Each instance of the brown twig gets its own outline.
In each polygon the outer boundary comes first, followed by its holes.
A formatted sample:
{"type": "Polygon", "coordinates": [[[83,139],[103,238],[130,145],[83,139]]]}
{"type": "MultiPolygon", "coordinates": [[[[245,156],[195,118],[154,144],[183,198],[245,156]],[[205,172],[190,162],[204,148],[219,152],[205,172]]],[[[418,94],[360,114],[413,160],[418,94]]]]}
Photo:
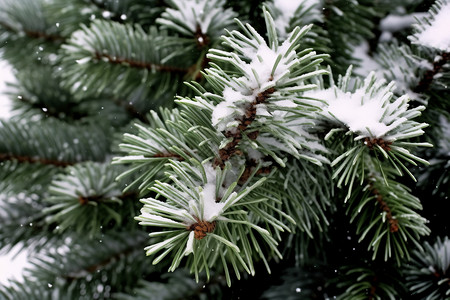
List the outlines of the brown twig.
{"type": "MultiPolygon", "coordinates": [[[[255,160],[248,160],[243,173],[239,179],[239,184],[244,184],[250,177],[255,167],[256,169],[257,165],[257,164],[255,160]]],[[[272,168],[270,167],[261,167],[263,168],[259,168],[256,172],[255,175],[268,174],[272,171],[272,168]]]]}
{"type": "Polygon", "coordinates": [[[112,56],[108,54],[104,53],[96,52],[94,57],[99,60],[106,59],[109,63],[114,64],[123,64],[135,68],[152,70],[161,71],[159,72],[179,73],[186,74],[189,70],[189,68],[182,68],[152,63],[132,60],[130,59],[112,56]]]}
{"type": "Polygon", "coordinates": [[[236,147],[242,139],[242,134],[245,133],[249,139],[254,140],[258,137],[259,133],[258,131],[246,132],[249,126],[252,124],[256,117],[256,105],[266,102],[264,101],[269,98],[271,94],[275,92],[275,88],[270,88],[265,91],[258,94],[255,99],[247,108],[243,117],[238,126],[237,131],[226,131],[224,135],[228,138],[232,137],[232,140],[223,148],[219,150],[219,156],[215,160],[214,165],[224,167],[226,161],[230,159],[234,155],[240,155],[243,153],[236,147]]]}
{"type": "MultiPolygon", "coordinates": [[[[27,36],[31,38],[42,38],[48,41],[55,42],[61,42],[65,40],[65,37],[58,35],[48,34],[44,32],[31,30],[23,29],[23,33],[27,36]]],[[[11,32],[18,32],[18,30],[10,25],[4,22],[0,21],[0,26],[4,27],[7,30],[11,32]]]]}
{"type": "Polygon", "coordinates": [[[374,188],[370,190],[375,196],[378,203],[382,211],[386,212],[386,217],[388,221],[390,228],[390,232],[394,233],[398,231],[399,229],[398,224],[398,220],[393,218],[391,210],[386,201],[384,201],[382,196],[377,189],[374,188]]]}
{"type": "Polygon", "coordinates": [[[203,56],[199,64],[196,63],[187,68],[183,68],[152,63],[139,61],[135,61],[130,59],[112,56],[108,54],[104,53],[96,52],[94,57],[98,60],[106,59],[109,63],[114,64],[121,64],[126,65],[133,68],[142,69],[153,70],[161,72],[170,73],[174,73],[179,74],[185,76],[191,80],[200,81],[204,75],[200,72],[206,68],[210,60],[206,56],[206,52],[203,56]]]}
{"type": "Polygon", "coordinates": [[[30,163],[39,163],[45,165],[53,165],[59,167],[65,167],[69,166],[74,165],[74,163],[48,159],[44,158],[26,156],[22,155],[16,155],[8,153],[0,153],[0,162],[3,161],[15,160],[21,163],[27,162],[30,163]]]}
{"type": "Polygon", "coordinates": [[[100,202],[104,197],[104,195],[99,195],[85,196],[81,196],[81,194],[78,198],[80,205],[85,205],[89,203],[90,202],[100,202]]]}
{"type": "MultiPolygon", "coordinates": [[[[101,202],[102,199],[104,199],[104,195],[99,195],[85,196],[85,197],[80,195],[78,199],[81,205],[85,205],[92,201],[97,202],[101,202]]],[[[134,192],[129,192],[116,196],[110,196],[107,198],[111,198],[115,197],[123,200],[130,197],[137,198],[138,196],[138,194],[134,192]]]]}
{"type": "Polygon", "coordinates": [[[167,152],[161,152],[156,154],[152,157],[170,158],[173,158],[179,160],[179,161],[183,161],[184,159],[183,157],[175,153],[167,152]]]}

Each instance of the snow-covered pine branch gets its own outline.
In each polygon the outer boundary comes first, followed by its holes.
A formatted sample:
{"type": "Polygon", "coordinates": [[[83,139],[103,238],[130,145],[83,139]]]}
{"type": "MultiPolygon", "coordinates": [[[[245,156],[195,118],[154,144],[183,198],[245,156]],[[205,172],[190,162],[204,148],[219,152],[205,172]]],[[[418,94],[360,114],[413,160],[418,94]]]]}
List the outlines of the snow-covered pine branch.
{"type": "Polygon", "coordinates": [[[335,132],[343,132],[353,140],[352,148],[346,148],[331,164],[335,169],[333,176],[336,179],[339,175],[338,186],[350,184],[349,193],[355,179],[359,177],[360,181],[364,180],[365,160],[374,156],[378,166],[384,160],[389,161],[395,168],[400,176],[405,172],[415,179],[412,174],[405,165],[405,161],[417,166],[416,162],[428,164],[425,160],[411,153],[410,149],[420,146],[430,147],[432,144],[415,142],[409,140],[425,133],[422,129],[429,125],[425,123],[419,123],[413,120],[421,114],[425,107],[421,106],[409,108],[409,99],[406,95],[396,98],[393,93],[395,86],[394,82],[387,84],[384,79],[378,79],[373,71],[363,81],[352,77],[350,67],[345,76],[340,76],[337,84],[330,78],[330,87],[305,92],[304,96],[325,101],[320,116],[319,126],[325,126],[329,132],[324,139],[329,139],[335,132]]]}
{"type": "Polygon", "coordinates": [[[346,75],[340,78],[338,84],[325,89],[321,89],[305,92],[304,96],[322,100],[326,103],[322,108],[320,115],[323,120],[337,125],[344,125],[348,130],[356,135],[355,141],[363,139],[382,139],[391,143],[423,134],[422,129],[426,124],[419,124],[410,120],[418,116],[425,107],[421,106],[409,109],[408,104],[409,100],[407,96],[402,96],[395,99],[393,93],[394,87],[394,83],[387,84],[383,79],[379,80],[373,72],[362,81],[357,78],[351,78],[351,69],[349,69],[346,75]]]}
{"type": "Polygon", "coordinates": [[[424,251],[415,250],[413,258],[408,264],[405,264],[405,271],[407,280],[407,285],[413,294],[423,299],[448,299],[450,295],[449,283],[450,279],[448,273],[450,265],[450,241],[447,235],[446,237],[442,238],[438,237],[435,243],[431,245],[428,241],[424,243],[424,251]]]}
{"type": "MultiPolygon", "coordinates": [[[[445,201],[450,189],[449,136],[450,83],[447,20],[449,1],[407,0],[269,0],[265,1],[179,0],[0,0],[0,55],[12,65],[17,81],[8,92],[15,115],[0,124],[0,254],[15,245],[28,248],[34,258],[21,279],[0,286],[0,299],[65,299],[86,298],[149,299],[174,296],[215,299],[271,297],[279,299],[302,298],[371,299],[448,298],[448,240],[436,238],[447,236],[445,201]],[[397,87],[377,81],[373,75],[359,81],[342,77],[338,83],[323,84],[321,65],[328,64],[336,76],[345,74],[349,64],[357,64],[360,57],[377,59],[386,82],[396,80],[397,87]],[[117,138],[124,133],[118,167],[108,165],[111,155],[118,155],[117,138]],[[409,171],[418,176],[419,185],[397,174],[409,171]],[[414,17],[421,18],[412,39],[407,40],[414,17]],[[431,166],[414,166],[417,157],[429,159],[431,166]],[[278,282],[282,277],[283,285],[263,295],[263,290],[278,282]],[[430,232],[429,242],[439,241],[434,247],[419,241],[430,232]],[[322,91],[326,98],[314,99],[307,93],[322,91]],[[250,23],[253,27],[232,21],[236,16],[250,23]],[[233,282],[233,290],[225,287],[237,276],[245,282],[233,282]],[[295,260],[298,264],[283,276],[285,268],[295,260]],[[395,35],[399,43],[382,44],[395,35]],[[436,145],[434,149],[419,148],[428,142],[436,145]],[[264,264],[273,275],[260,274],[264,264]],[[197,285],[191,280],[188,271],[198,276],[197,285]],[[160,269],[177,269],[175,273],[163,274],[160,269]],[[264,4],[274,18],[273,22],[263,9],[264,4]],[[431,124],[424,135],[422,122],[431,124]],[[418,12],[431,6],[431,14],[418,12]],[[404,94],[420,102],[408,102],[404,94]],[[410,263],[406,260],[418,249],[410,263]]],[[[359,75],[366,77],[368,64],[361,64],[359,75]]]]}
{"type": "MultiPolygon", "coordinates": [[[[205,70],[205,77],[212,87],[212,91],[207,91],[195,82],[190,85],[199,95],[193,99],[179,97],[180,113],[171,117],[166,113],[164,123],[154,114],[151,123],[161,128],[149,129],[139,125],[139,136],[127,134],[126,138],[127,143],[120,146],[131,155],[116,159],[117,163],[135,163],[134,172],[144,165],[157,165],[157,173],[150,171],[139,177],[151,191],[156,192],[157,197],[142,200],[144,206],[138,219],[141,225],[163,227],[162,231],[155,232],[150,235],[161,239],[146,248],[148,256],[163,251],[155,260],[156,264],[173,250],[175,254],[170,270],[177,268],[185,255],[189,256],[188,263],[196,275],[205,268],[206,272],[220,258],[230,284],[228,265],[232,265],[238,278],[241,269],[253,274],[253,256],[263,260],[269,271],[268,258],[274,255],[280,257],[276,239],[281,239],[280,232],[290,229],[295,220],[283,211],[283,201],[296,201],[302,206],[306,200],[302,194],[294,192],[286,195],[283,200],[279,200],[279,188],[275,189],[269,179],[276,170],[276,165],[284,166],[288,156],[320,165],[328,160],[322,155],[328,151],[320,143],[318,137],[308,132],[319,109],[316,101],[302,99],[302,92],[317,87],[309,80],[327,72],[317,68],[323,57],[309,49],[296,53],[302,38],[311,27],[296,28],[283,43],[279,43],[274,23],[270,15],[265,10],[265,18],[269,34],[267,43],[251,26],[237,22],[242,31],[233,31],[222,38],[229,50],[211,49],[207,57],[212,61],[211,68],[205,70]],[[268,247],[260,245],[254,237],[257,232],[268,247]],[[218,66],[224,62],[233,70],[227,71],[218,66]],[[157,174],[165,178],[150,185],[157,174]],[[175,132],[187,132],[181,136],[175,132]]],[[[321,208],[323,204],[321,199],[315,208],[309,208],[314,222],[318,222],[321,208]]],[[[311,230],[310,221],[301,220],[300,229],[311,230]]],[[[279,181],[289,183],[293,178],[290,171],[279,181]]],[[[314,189],[314,193],[322,193],[321,189],[314,189]]]]}
{"type": "Polygon", "coordinates": [[[394,40],[391,44],[379,44],[378,52],[374,57],[375,61],[380,65],[377,69],[377,74],[379,74],[389,82],[391,81],[395,81],[395,89],[394,91],[396,95],[407,95],[412,100],[417,101],[421,104],[427,105],[427,95],[422,94],[417,92],[417,88],[424,73],[433,69],[433,65],[425,59],[419,57],[409,46],[405,45],[400,46],[398,41],[394,40]]]}
{"type": "Polygon", "coordinates": [[[233,19],[238,15],[232,10],[225,7],[225,0],[193,0],[189,1],[181,0],[171,0],[168,1],[172,8],[167,8],[157,21],[163,28],[167,28],[175,31],[184,36],[194,36],[198,46],[202,47],[218,40],[223,33],[224,29],[234,25],[233,19]]]}
{"type": "Polygon", "coordinates": [[[137,134],[126,133],[123,138],[123,143],[119,145],[122,150],[128,154],[122,157],[116,157],[113,163],[122,164],[132,164],[132,167],[117,178],[120,180],[126,177],[130,182],[124,192],[137,187],[142,197],[149,193],[149,189],[153,186],[155,178],[165,177],[163,173],[169,160],[188,160],[192,158],[202,161],[205,158],[213,156],[215,152],[211,148],[208,142],[219,143],[220,139],[216,135],[215,131],[211,129],[206,129],[206,126],[211,124],[209,118],[201,111],[197,111],[188,117],[182,112],[176,109],[161,109],[159,112],[151,111],[149,115],[149,120],[150,126],[145,126],[141,124],[135,125],[138,130],[137,134]],[[141,173],[141,169],[150,171],[141,173]],[[197,126],[197,130],[191,129],[197,126]]]}
{"type": "MultiPolygon", "coordinates": [[[[93,236],[101,231],[102,225],[107,223],[111,226],[123,226],[122,222],[125,218],[117,212],[118,208],[124,205],[131,208],[132,204],[127,197],[135,197],[135,193],[131,192],[126,193],[122,193],[124,183],[116,181],[115,178],[123,171],[123,167],[111,166],[109,162],[103,163],[88,162],[68,167],[65,174],[61,174],[53,180],[48,190],[50,196],[44,200],[49,205],[42,211],[46,218],[47,224],[58,224],[55,229],[56,232],[66,232],[69,228],[74,229],[81,234],[93,236]]],[[[131,214],[134,209],[130,209],[131,214]]]]}
{"type": "MultiPolygon", "coordinates": [[[[169,47],[161,47],[162,42],[167,36],[166,31],[159,31],[156,27],[152,27],[145,31],[142,26],[96,20],[91,23],[89,27],[83,24],[80,29],[73,33],[67,43],[62,46],[64,71],[62,75],[62,85],[81,98],[90,93],[89,97],[110,93],[125,99],[133,99],[135,93],[146,94],[148,98],[152,98],[160,102],[166,94],[170,94],[174,87],[165,84],[170,78],[183,76],[187,74],[191,59],[187,58],[183,60],[184,66],[174,63],[172,53],[177,49],[173,45],[169,47]],[[121,77],[125,80],[116,80],[121,77]],[[128,78],[133,84],[128,83],[128,78]]],[[[148,102],[145,106],[149,106],[148,102]]]]}
{"type": "Polygon", "coordinates": [[[257,206],[270,199],[264,198],[255,199],[247,196],[265,182],[265,176],[248,187],[239,187],[236,180],[230,184],[226,181],[236,177],[229,163],[222,169],[218,166],[214,169],[208,161],[201,163],[194,160],[187,162],[170,161],[170,166],[172,170],[165,173],[173,181],[166,183],[157,181],[151,190],[157,193],[158,198],[167,199],[164,201],[153,198],[142,199],[144,206],[141,211],[141,215],[135,218],[141,225],[160,227],[164,230],[152,232],[149,237],[163,237],[162,241],[154,243],[145,248],[148,256],[163,251],[154,261],[155,265],[171,252],[175,252],[169,271],[174,271],[180,264],[184,256],[194,255],[187,261],[198,279],[199,272],[205,271],[209,274],[209,268],[219,259],[226,273],[227,283],[232,284],[228,268],[229,263],[233,266],[236,276],[240,279],[240,271],[244,270],[251,274],[255,273],[253,260],[255,255],[252,249],[258,249],[258,256],[265,260],[264,256],[274,253],[281,258],[281,254],[276,247],[278,243],[272,236],[273,231],[283,231],[288,228],[279,220],[275,217],[277,209],[270,213],[270,208],[265,210],[259,210],[257,206]],[[255,220],[252,214],[259,214],[266,210],[265,221],[272,227],[265,229],[255,224],[255,220]],[[269,248],[269,253],[264,253],[265,246],[260,245],[260,238],[256,238],[255,234],[260,236],[269,248]]]}
{"type": "Polygon", "coordinates": [[[434,49],[441,53],[450,53],[450,31],[447,29],[450,28],[450,1],[446,0],[438,0],[432,7],[429,12],[429,16],[424,17],[423,19],[419,19],[415,25],[416,33],[409,37],[413,43],[426,47],[434,49]]]}
{"type": "Polygon", "coordinates": [[[283,167],[284,165],[281,153],[287,153],[295,157],[307,159],[319,165],[328,160],[320,153],[326,153],[325,148],[320,145],[318,138],[308,133],[307,128],[313,124],[314,115],[318,105],[315,101],[302,101],[302,92],[317,87],[308,80],[327,72],[317,67],[324,57],[309,49],[297,53],[296,49],[300,46],[301,40],[311,27],[296,28],[280,46],[273,20],[266,10],[265,17],[268,30],[268,43],[248,24],[238,23],[243,33],[234,30],[223,38],[224,44],[234,51],[212,49],[207,55],[212,61],[211,68],[205,70],[205,77],[217,93],[204,92],[194,99],[181,99],[177,102],[187,105],[199,107],[211,113],[211,123],[224,138],[220,146],[221,151],[216,164],[221,164],[237,153],[243,153],[254,158],[269,156],[283,167]],[[217,63],[228,63],[233,67],[233,71],[225,71],[217,63]]]}
{"type": "MultiPolygon", "coordinates": [[[[302,42],[298,51],[310,48],[312,48],[319,54],[331,54],[333,48],[331,45],[331,41],[326,30],[324,29],[327,25],[325,23],[325,7],[322,0],[277,0],[273,1],[265,1],[264,4],[267,8],[268,12],[273,16],[279,41],[283,41],[287,38],[289,33],[296,27],[301,27],[313,24],[313,26],[302,39],[302,42]]],[[[330,63],[330,57],[325,58],[325,62],[330,63]]]]}
{"type": "Polygon", "coordinates": [[[449,87],[445,80],[449,77],[450,47],[450,34],[448,29],[450,26],[450,1],[446,0],[438,0],[431,8],[428,15],[418,20],[415,26],[415,33],[408,37],[412,43],[417,44],[421,50],[428,53],[429,59],[432,64],[431,68],[424,74],[414,91],[418,93],[425,93],[432,88],[437,88],[444,91],[449,87]]]}

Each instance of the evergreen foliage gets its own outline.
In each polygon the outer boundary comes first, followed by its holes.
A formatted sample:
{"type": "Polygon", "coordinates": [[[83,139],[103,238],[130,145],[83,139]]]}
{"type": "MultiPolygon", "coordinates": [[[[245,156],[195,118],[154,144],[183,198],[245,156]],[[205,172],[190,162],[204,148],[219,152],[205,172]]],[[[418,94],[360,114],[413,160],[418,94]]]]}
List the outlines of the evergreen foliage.
{"type": "Polygon", "coordinates": [[[29,259],[21,280],[12,280],[0,289],[0,299],[385,299],[450,299],[449,276],[450,249],[446,205],[450,191],[450,72],[450,41],[448,17],[450,1],[280,0],[267,1],[145,0],[0,0],[0,55],[13,66],[16,82],[9,85],[8,95],[13,102],[14,116],[0,122],[0,251],[6,252],[16,245],[28,251],[29,259]],[[393,24],[386,35],[388,19],[396,16],[417,17],[412,26],[393,24]],[[360,45],[368,45],[365,61],[361,61],[360,45]]]}
{"type": "Polygon", "coordinates": [[[425,299],[446,299],[450,296],[450,292],[447,285],[450,279],[446,273],[449,267],[449,259],[450,243],[447,237],[442,241],[439,237],[433,246],[426,242],[425,245],[425,251],[415,251],[415,254],[411,264],[406,267],[406,272],[408,280],[407,285],[414,295],[419,295],[425,299]]]}

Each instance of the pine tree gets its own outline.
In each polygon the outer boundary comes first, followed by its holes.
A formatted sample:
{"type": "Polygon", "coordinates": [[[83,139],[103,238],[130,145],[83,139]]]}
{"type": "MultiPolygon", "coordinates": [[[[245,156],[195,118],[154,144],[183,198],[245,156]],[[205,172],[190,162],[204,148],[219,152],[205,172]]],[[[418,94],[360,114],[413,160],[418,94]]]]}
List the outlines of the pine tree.
{"type": "Polygon", "coordinates": [[[0,0],[0,46],[2,56],[13,66],[17,82],[10,85],[9,95],[14,102],[15,115],[0,122],[0,249],[5,252],[17,245],[29,250],[31,263],[20,279],[0,288],[1,299],[360,299],[450,299],[450,247],[446,203],[450,190],[450,40],[449,27],[450,1],[320,0],[273,1],[177,0],[0,0]],[[371,69],[361,61],[360,45],[366,46],[371,69]]]}

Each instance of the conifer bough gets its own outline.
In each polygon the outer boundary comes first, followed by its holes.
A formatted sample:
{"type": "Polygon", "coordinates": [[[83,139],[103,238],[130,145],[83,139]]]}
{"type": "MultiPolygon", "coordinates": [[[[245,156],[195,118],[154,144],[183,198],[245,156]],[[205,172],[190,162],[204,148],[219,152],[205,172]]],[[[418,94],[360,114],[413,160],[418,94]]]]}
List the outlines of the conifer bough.
{"type": "Polygon", "coordinates": [[[450,191],[450,113],[450,61],[449,0],[426,1],[422,0],[270,0],[266,1],[208,0],[0,0],[0,55],[13,66],[17,81],[7,88],[16,113],[0,123],[0,252],[16,246],[29,247],[30,261],[22,278],[0,286],[0,299],[95,299],[112,298],[124,300],[191,298],[224,299],[236,298],[293,299],[447,299],[450,295],[448,269],[450,258],[446,205],[450,191]]]}
{"type": "MultiPolygon", "coordinates": [[[[323,87],[322,76],[330,73],[320,65],[326,55],[318,55],[311,49],[299,50],[303,38],[312,26],[296,27],[281,44],[272,17],[264,9],[264,14],[268,35],[268,42],[251,26],[237,21],[240,30],[233,30],[222,37],[224,50],[211,49],[207,55],[211,66],[203,73],[210,87],[208,91],[197,83],[189,84],[197,95],[193,98],[178,97],[181,112],[170,119],[152,121],[156,124],[166,123],[158,129],[140,127],[139,135],[126,135],[127,143],[120,146],[131,155],[115,159],[115,163],[146,163],[147,172],[146,181],[155,181],[148,187],[157,196],[141,200],[144,205],[137,219],[141,225],[157,227],[163,230],[150,233],[153,243],[146,248],[147,255],[158,255],[153,262],[157,263],[169,256],[172,261],[169,271],[174,271],[180,264],[184,256],[188,256],[187,264],[197,278],[201,272],[222,264],[229,285],[231,267],[239,279],[242,269],[254,275],[254,259],[260,257],[270,273],[268,259],[274,255],[282,258],[277,248],[281,232],[302,229],[284,210],[284,204],[295,200],[289,196],[275,202],[279,192],[269,187],[271,180],[279,172],[290,178],[283,170],[288,169],[286,164],[292,158],[321,166],[329,164],[336,152],[330,153],[325,144],[333,133],[356,134],[352,147],[336,157],[330,165],[335,168],[333,178],[341,175],[338,184],[350,182],[349,198],[354,179],[359,177],[361,184],[368,179],[367,165],[374,165],[385,176],[385,185],[388,186],[387,177],[382,170],[386,168],[376,154],[381,153],[401,175],[401,168],[409,172],[400,159],[427,163],[411,153],[405,148],[430,145],[398,141],[421,135],[426,125],[411,121],[424,107],[409,108],[407,95],[393,100],[393,84],[387,85],[372,74],[363,82],[350,83],[350,69],[337,86],[323,87]],[[182,117],[184,130],[191,136],[181,137],[172,147],[165,139],[172,136],[177,123],[182,117]],[[191,138],[201,142],[191,144],[191,138]],[[151,171],[156,166],[161,172],[151,171]],[[320,137],[329,131],[324,140],[320,137]]],[[[427,230],[409,233],[407,218],[403,224],[395,210],[374,191],[381,210],[386,217],[375,222],[389,225],[380,227],[382,234],[395,234],[400,230],[415,240],[427,230]]],[[[393,251],[399,260],[408,249],[394,247],[387,243],[386,260],[393,251]]],[[[312,177],[325,176],[321,171],[312,177]]]]}

